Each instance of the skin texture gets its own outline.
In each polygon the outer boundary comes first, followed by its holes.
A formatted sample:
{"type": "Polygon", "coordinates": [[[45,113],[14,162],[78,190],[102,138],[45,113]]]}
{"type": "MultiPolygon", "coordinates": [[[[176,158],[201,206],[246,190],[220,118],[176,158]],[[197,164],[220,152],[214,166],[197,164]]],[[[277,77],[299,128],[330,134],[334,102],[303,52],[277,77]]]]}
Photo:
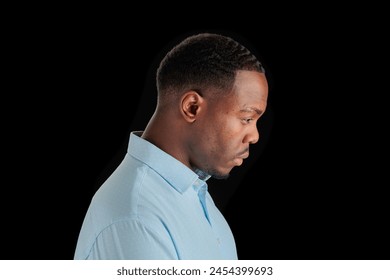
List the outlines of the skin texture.
{"type": "Polygon", "coordinates": [[[193,170],[199,169],[216,178],[227,178],[234,167],[242,164],[243,160],[249,156],[249,146],[256,143],[259,139],[259,134],[256,123],[266,109],[268,93],[268,84],[264,73],[240,70],[236,72],[234,85],[231,92],[216,96],[211,90],[200,95],[197,91],[188,91],[178,95],[169,102],[165,102],[163,106],[158,106],[144,132],[142,137],[146,139],[177,159],[193,170]]]}

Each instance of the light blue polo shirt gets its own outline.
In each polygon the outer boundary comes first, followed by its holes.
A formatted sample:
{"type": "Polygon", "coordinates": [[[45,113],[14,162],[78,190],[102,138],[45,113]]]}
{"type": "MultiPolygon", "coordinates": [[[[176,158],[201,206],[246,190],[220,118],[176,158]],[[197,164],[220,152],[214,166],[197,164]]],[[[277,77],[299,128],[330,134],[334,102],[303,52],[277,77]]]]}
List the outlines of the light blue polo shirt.
{"type": "Polygon", "coordinates": [[[230,227],[214,203],[207,189],[207,178],[201,178],[201,172],[199,175],[171,156],[139,136],[142,132],[132,132],[130,136],[128,150],[123,160],[118,167],[94,195],[82,225],[77,244],[74,259],[137,259],[141,260],[176,259],[237,259],[237,255],[235,243],[230,227]]]}

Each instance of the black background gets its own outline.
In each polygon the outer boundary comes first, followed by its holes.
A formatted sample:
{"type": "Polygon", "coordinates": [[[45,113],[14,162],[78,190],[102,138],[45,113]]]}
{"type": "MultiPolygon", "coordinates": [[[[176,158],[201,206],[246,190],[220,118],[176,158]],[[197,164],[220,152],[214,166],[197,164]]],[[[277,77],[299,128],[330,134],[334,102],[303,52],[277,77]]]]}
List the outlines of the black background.
{"type": "Polygon", "coordinates": [[[234,10],[226,12],[201,10],[190,15],[183,12],[171,15],[162,13],[160,18],[140,13],[142,20],[134,20],[137,9],[126,15],[100,8],[96,9],[61,13],[58,9],[49,14],[29,15],[28,20],[13,20],[8,23],[5,82],[2,106],[3,124],[3,173],[1,217],[2,221],[1,234],[3,245],[0,255],[2,259],[72,259],[81,224],[93,193],[120,161],[126,149],[130,131],[143,129],[155,106],[154,72],[160,59],[173,44],[186,35],[200,31],[215,31],[233,36],[256,52],[265,65],[270,85],[268,110],[259,123],[261,138],[252,155],[241,168],[234,169],[229,180],[219,181],[210,179],[208,188],[233,229],[240,259],[388,259],[389,246],[388,213],[388,166],[386,134],[389,127],[386,114],[388,109],[382,100],[384,89],[380,84],[381,76],[379,69],[383,57],[379,54],[381,43],[375,22],[372,29],[356,14],[336,9],[320,12],[315,8],[310,12],[288,13],[290,7],[234,10]]]}

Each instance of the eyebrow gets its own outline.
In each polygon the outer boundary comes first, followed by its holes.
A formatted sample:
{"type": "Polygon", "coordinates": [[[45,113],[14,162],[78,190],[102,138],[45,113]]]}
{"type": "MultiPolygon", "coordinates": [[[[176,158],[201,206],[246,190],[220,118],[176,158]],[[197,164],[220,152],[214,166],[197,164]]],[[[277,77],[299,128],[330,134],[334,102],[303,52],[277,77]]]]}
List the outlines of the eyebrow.
{"type": "Polygon", "coordinates": [[[247,107],[245,108],[240,110],[240,112],[253,112],[253,110],[256,114],[261,115],[262,115],[263,111],[253,107],[247,107]]]}

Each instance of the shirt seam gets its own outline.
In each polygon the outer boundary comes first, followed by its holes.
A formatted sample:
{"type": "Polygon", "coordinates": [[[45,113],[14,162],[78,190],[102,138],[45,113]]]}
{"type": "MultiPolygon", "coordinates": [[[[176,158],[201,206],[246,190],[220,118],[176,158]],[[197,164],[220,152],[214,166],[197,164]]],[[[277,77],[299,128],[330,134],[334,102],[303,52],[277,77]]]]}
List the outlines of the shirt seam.
{"type": "MultiPolygon", "coordinates": [[[[105,231],[109,228],[116,224],[129,222],[133,221],[139,224],[146,229],[155,234],[156,238],[160,235],[159,233],[152,229],[152,227],[148,226],[140,216],[134,214],[129,217],[119,219],[114,221],[102,229],[100,231],[98,235],[94,238],[94,242],[92,243],[89,251],[85,259],[88,259],[98,239],[102,234],[105,231]]],[[[163,227],[168,231],[170,239],[173,243],[173,247],[175,248],[175,252],[177,256],[177,249],[175,244],[172,239],[171,235],[167,229],[163,223],[163,227]]]]}

